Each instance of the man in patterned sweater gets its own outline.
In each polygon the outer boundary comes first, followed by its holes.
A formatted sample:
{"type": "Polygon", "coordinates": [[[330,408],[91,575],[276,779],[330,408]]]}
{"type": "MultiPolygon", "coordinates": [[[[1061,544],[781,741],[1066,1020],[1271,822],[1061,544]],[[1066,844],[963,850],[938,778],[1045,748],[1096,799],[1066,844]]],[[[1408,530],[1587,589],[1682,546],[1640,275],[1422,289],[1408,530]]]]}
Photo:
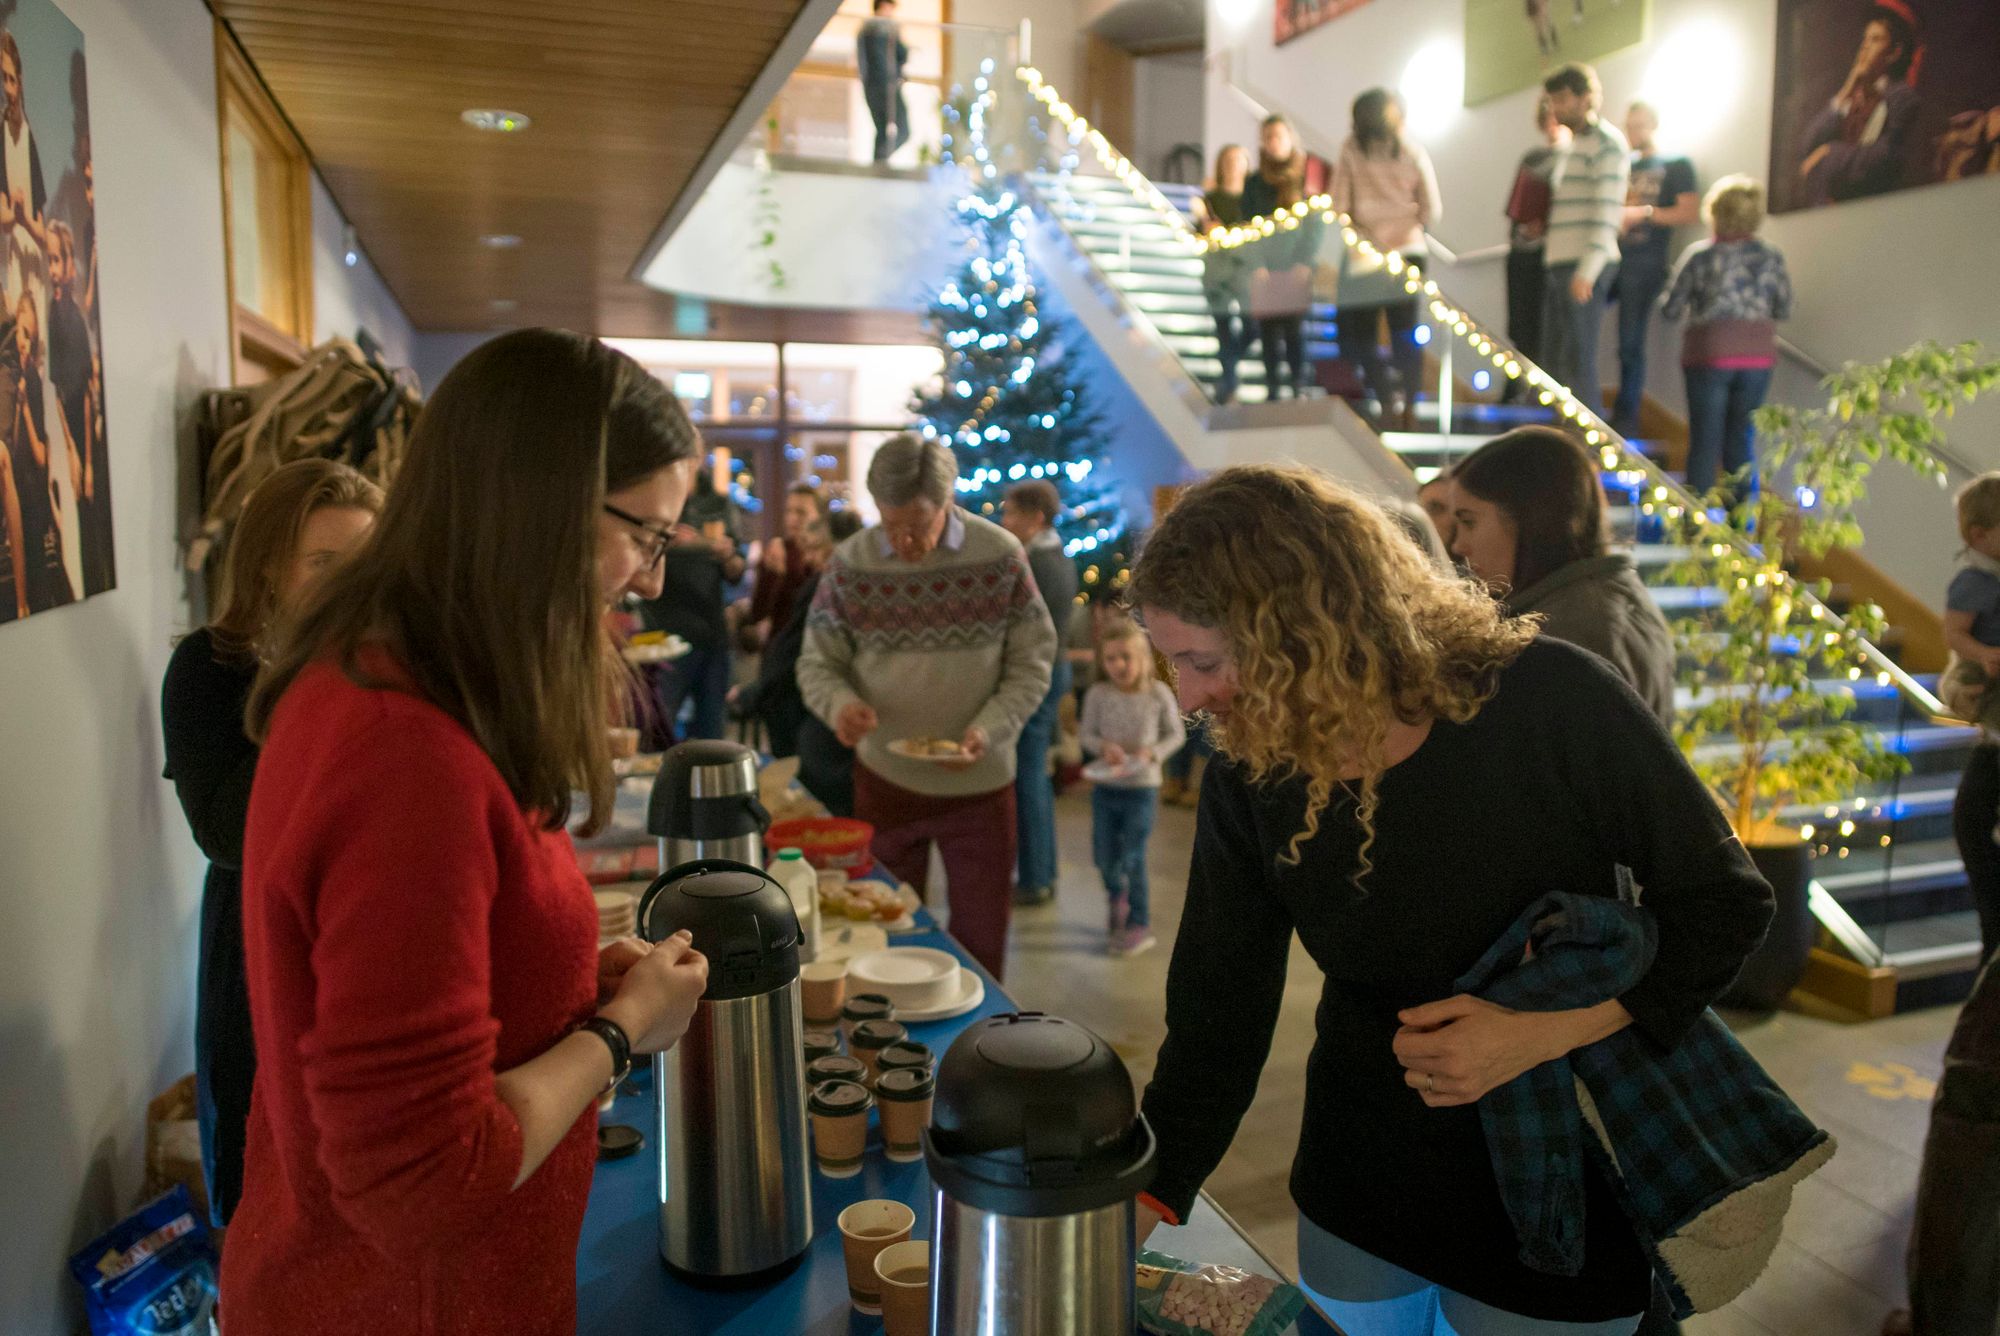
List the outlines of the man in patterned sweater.
{"type": "Polygon", "coordinates": [[[930,845],[937,844],[947,874],[952,933],[997,979],[1002,977],[1017,843],[1014,786],[1017,736],[1049,690],[1057,638],[1020,543],[1004,529],[955,506],[957,465],[946,445],[904,434],[882,443],[871,464],[866,482],[882,520],[839,546],[815,594],[797,674],[805,702],[855,752],[855,815],[875,826],[874,852],[896,877],[923,887],[930,845]],[[955,743],[955,751],[940,759],[914,759],[909,744],[955,743]]]}
{"type": "Polygon", "coordinates": [[[1621,132],[1601,119],[1602,88],[1593,68],[1571,63],[1553,71],[1544,84],[1555,118],[1572,132],[1569,147],[1558,151],[1545,247],[1543,368],[1593,411],[1601,411],[1602,383],[1597,364],[1600,332],[1620,261],[1619,241],[1630,175],[1629,148],[1621,132]]]}

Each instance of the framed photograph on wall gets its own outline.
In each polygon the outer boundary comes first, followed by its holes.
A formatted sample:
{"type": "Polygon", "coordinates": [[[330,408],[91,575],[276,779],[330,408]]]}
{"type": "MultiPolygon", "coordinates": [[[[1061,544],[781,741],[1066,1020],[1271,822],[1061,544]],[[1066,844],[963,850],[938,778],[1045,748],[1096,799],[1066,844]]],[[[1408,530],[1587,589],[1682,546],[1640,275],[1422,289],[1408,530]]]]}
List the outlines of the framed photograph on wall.
{"type": "Polygon", "coordinates": [[[1651,23],[1651,0],[1465,0],[1465,104],[1469,106],[1539,84],[1556,67],[1575,60],[1590,64],[1648,39],[1651,23]]]}
{"type": "Polygon", "coordinates": [[[1276,0],[1274,7],[1274,42],[1281,45],[1321,25],[1370,3],[1370,0],[1276,0]]]}
{"type": "Polygon", "coordinates": [[[111,481],[106,445],[93,176],[83,35],[50,0],[16,0],[0,19],[0,266],[0,622],[16,620],[108,590],[114,586],[111,481]]]}
{"type": "Polygon", "coordinates": [[[1808,209],[1876,197],[1915,187],[2000,173],[2000,7],[1991,0],[1779,0],[1769,197],[1775,212],[1808,209]]]}

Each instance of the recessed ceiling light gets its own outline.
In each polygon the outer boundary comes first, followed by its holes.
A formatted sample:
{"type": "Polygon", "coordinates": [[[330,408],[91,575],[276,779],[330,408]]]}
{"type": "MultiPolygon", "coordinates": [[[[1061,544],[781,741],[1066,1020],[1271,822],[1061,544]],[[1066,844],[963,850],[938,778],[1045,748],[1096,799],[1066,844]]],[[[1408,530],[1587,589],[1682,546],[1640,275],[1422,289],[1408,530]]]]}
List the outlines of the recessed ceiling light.
{"type": "Polygon", "coordinates": [[[514,299],[501,298],[491,300],[490,305],[491,309],[497,312],[510,312],[518,308],[519,303],[514,299]]]}
{"type": "Polygon", "coordinates": [[[494,233],[481,235],[478,239],[482,246],[492,249],[511,249],[521,246],[523,239],[516,234],[494,233]]]}
{"type": "Polygon", "coordinates": [[[511,133],[525,131],[533,123],[528,115],[516,111],[494,108],[472,108],[463,111],[461,117],[464,122],[476,129],[499,133],[511,133]]]}

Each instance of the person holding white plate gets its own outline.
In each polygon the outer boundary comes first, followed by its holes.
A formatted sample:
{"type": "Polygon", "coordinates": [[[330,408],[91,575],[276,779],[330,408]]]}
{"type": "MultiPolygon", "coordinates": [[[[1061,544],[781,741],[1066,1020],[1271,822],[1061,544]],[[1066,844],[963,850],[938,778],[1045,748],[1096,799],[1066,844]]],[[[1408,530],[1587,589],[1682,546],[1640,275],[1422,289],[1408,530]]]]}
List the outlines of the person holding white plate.
{"type": "Polygon", "coordinates": [[[1150,928],[1146,850],[1156,815],[1163,775],[1161,763],[1185,745],[1186,733],[1172,690],[1156,678],[1152,652],[1144,630],[1128,620],[1110,624],[1100,636],[1099,660],[1102,677],[1085,694],[1079,730],[1082,749],[1099,760],[1085,772],[1093,781],[1093,855],[1110,900],[1107,929],[1109,954],[1116,956],[1136,955],[1157,944],[1150,928]]]}
{"type": "Polygon", "coordinates": [[[925,885],[930,845],[937,844],[948,876],[952,934],[998,979],[1003,973],[1016,845],[1014,789],[1017,735],[1048,692],[1057,638],[1020,542],[1003,528],[956,506],[957,464],[946,444],[904,433],[884,441],[870,464],[866,485],[880,510],[881,522],[846,541],[833,553],[814,595],[797,675],[807,706],[855,751],[855,816],[875,826],[874,854],[900,879],[920,888],[925,885]]]}

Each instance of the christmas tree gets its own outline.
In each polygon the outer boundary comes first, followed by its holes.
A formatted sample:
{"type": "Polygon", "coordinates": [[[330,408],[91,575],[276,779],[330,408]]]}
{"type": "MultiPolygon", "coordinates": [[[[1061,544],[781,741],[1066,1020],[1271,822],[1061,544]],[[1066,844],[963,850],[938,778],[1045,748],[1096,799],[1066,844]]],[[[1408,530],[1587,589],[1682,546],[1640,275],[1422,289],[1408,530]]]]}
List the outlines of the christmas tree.
{"type": "Polygon", "coordinates": [[[930,304],[929,319],[943,355],[943,373],[935,390],[919,393],[913,404],[925,437],[947,441],[960,461],[960,504],[996,521],[1006,489],[1026,479],[1045,479],[1055,484],[1064,504],[1055,526],[1068,554],[1077,562],[1085,593],[1093,598],[1122,587],[1126,577],[1125,520],[1115,483],[1101,463],[1109,438],[1086,390],[1071,374],[1066,349],[1078,335],[1043,317],[1024,248],[1029,225],[1028,205],[991,162],[981,132],[993,95],[987,93],[958,116],[970,143],[966,185],[953,206],[965,236],[965,261],[930,304]]]}

